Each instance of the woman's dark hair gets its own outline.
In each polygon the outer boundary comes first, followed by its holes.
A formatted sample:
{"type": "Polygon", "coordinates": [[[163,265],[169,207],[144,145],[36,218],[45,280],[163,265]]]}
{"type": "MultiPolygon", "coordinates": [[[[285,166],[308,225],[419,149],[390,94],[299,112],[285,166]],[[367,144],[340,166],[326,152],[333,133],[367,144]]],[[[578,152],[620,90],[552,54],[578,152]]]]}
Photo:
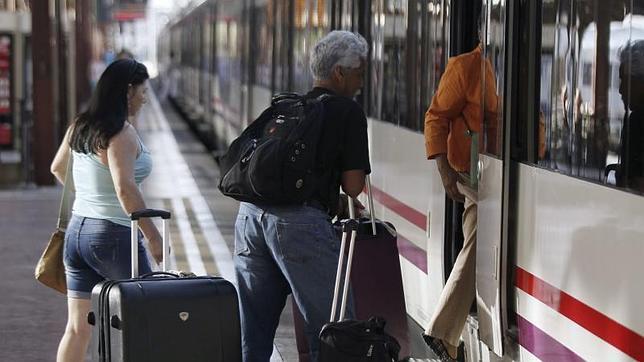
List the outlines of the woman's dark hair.
{"type": "Polygon", "coordinates": [[[74,122],[73,129],[70,139],[70,145],[72,150],[86,154],[95,152],[101,149],[107,149],[110,139],[122,129],[128,116],[128,103],[127,94],[129,85],[135,86],[141,84],[149,78],[147,70],[143,64],[131,59],[122,59],[115,61],[108,66],[102,74],[90,99],[87,110],[79,114],[74,122]]]}

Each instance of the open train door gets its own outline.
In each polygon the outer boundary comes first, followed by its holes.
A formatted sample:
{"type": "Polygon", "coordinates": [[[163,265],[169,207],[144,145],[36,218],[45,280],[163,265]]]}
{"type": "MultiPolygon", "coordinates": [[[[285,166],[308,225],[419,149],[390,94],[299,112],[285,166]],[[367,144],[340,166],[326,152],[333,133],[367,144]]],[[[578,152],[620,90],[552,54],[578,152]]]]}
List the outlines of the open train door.
{"type": "Polygon", "coordinates": [[[481,36],[482,58],[482,97],[483,127],[478,135],[478,170],[473,172],[478,175],[478,218],[476,266],[476,296],[478,315],[478,338],[498,356],[503,356],[502,292],[505,285],[504,256],[506,252],[504,238],[507,238],[507,215],[503,212],[507,209],[509,182],[509,152],[505,152],[504,99],[507,69],[506,64],[506,49],[505,45],[507,0],[483,0],[481,36]]]}

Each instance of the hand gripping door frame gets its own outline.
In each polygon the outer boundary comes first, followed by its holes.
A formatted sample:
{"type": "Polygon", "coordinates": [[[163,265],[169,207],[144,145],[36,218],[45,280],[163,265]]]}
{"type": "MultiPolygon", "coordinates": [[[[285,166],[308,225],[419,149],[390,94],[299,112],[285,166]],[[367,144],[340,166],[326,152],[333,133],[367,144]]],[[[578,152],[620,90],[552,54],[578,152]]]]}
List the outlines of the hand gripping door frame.
{"type": "Polygon", "coordinates": [[[162,228],[163,232],[162,243],[163,250],[162,255],[162,271],[165,272],[168,270],[169,242],[169,230],[167,226],[167,220],[171,219],[171,214],[169,211],[153,209],[143,209],[130,214],[131,224],[131,263],[132,267],[131,274],[131,278],[137,278],[139,274],[138,243],[138,221],[142,218],[151,218],[158,217],[162,218],[162,228]]]}

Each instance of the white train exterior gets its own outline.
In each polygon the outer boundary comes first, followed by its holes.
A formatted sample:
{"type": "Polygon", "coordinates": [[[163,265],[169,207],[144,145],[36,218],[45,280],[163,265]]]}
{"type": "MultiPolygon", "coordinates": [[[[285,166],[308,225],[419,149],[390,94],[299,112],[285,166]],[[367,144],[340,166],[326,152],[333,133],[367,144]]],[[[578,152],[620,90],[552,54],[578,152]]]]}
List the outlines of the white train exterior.
{"type": "MultiPolygon", "coordinates": [[[[644,360],[644,282],[644,190],[620,188],[604,168],[617,161],[624,110],[619,99],[619,51],[628,43],[644,38],[644,1],[561,0],[533,1],[483,0],[482,47],[495,72],[495,80],[499,98],[498,133],[481,136],[496,138],[498,147],[487,149],[484,141],[479,158],[479,194],[477,264],[477,312],[470,317],[463,333],[468,360],[619,361],[644,360]]],[[[434,162],[426,160],[422,119],[450,55],[464,52],[476,30],[470,2],[454,0],[221,0],[204,2],[184,11],[160,36],[160,69],[178,69],[173,99],[214,152],[224,149],[268,104],[273,93],[286,90],[306,92],[313,82],[308,73],[308,53],[317,39],[331,29],[359,30],[371,45],[365,88],[358,98],[368,115],[376,217],[392,222],[397,227],[407,312],[420,326],[427,326],[451,266],[452,244],[459,230],[434,162]]]]}

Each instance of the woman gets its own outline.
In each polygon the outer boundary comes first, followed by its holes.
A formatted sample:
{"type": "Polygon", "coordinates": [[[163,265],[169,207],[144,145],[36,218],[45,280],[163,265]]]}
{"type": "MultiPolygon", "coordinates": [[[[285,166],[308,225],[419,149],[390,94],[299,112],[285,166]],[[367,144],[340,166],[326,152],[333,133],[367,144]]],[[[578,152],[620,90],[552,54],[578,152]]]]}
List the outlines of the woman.
{"type": "MultiPolygon", "coordinates": [[[[83,361],[90,336],[90,327],[86,320],[90,307],[90,297],[93,286],[105,279],[123,279],[131,277],[131,239],[129,213],[146,208],[139,185],[151,172],[151,158],[130,120],[134,120],[138,111],[146,101],[146,87],[144,83],[149,77],[145,66],[131,59],[123,59],[111,63],[102,74],[92,95],[88,110],[78,115],[68,130],[51,166],[51,171],[60,182],[64,182],[66,166],[71,154],[73,158],[73,179],[76,193],[72,211],[72,216],[66,231],[64,257],[68,294],[68,323],[58,349],[57,361],[83,361]]],[[[140,228],[148,242],[153,257],[159,262],[162,256],[162,246],[160,234],[152,222],[146,219],[139,222],[140,228]]],[[[139,239],[139,270],[141,274],[151,271],[143,245],[139,239]]]]}

